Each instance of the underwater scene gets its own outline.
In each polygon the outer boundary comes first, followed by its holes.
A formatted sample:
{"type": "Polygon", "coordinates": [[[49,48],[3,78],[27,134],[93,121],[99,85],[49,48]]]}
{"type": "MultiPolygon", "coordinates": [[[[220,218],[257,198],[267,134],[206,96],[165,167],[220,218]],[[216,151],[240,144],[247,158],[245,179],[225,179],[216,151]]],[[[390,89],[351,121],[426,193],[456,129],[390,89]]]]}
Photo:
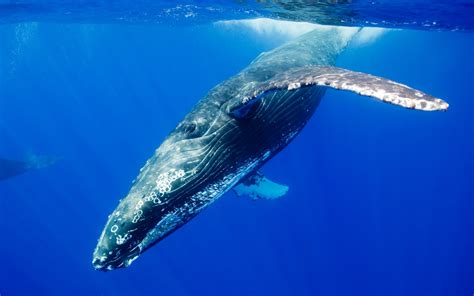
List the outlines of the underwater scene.
{"type": "Polygon", "coordinates": [[[470,0],[367,1],[363,0],[279,1],[198,1],[0,0],[0,296],[29,295],[324,295],[462,296],[474,295],[474,2],[470,0]]]}

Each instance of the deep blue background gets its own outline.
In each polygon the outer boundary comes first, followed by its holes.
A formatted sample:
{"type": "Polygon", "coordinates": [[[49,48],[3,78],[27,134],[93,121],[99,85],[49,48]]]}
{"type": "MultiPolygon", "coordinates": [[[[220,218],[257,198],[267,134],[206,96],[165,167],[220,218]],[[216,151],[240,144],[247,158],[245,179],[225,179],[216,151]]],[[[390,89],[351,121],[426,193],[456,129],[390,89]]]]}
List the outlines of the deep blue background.
{"type": "Polygon", "coordinates": [[[1,296],[20,295],[429,295],[471,295],[474,291],[474,154],[474,57],[474,35],[470,33],[391,31],[374,43],[349,47],[338,60],[339,66],[383,76],[408,84],[444,99],[452,105],[448,113],[427,113],[407,110],[344,92],[329,91],[313,118],[299,137],[263,169],[269,178],[290,185],[290,194],[277,201],[252,201],[229,193],[181,229],[143,255],[128,269],[105,273],[92,270],[91,261],[92,251],[109,214],[126,194],[139,169],[173,127],[211,87],[239,71],[261,52],[279,44],[285,39],[211,25],[180,28],[154,25],[122,25],[34,24],[0,25],[0,157],[21,159],[30,152],[63,157],[55,166],[23,175],[0,183],[0,292],[1,296]]]}

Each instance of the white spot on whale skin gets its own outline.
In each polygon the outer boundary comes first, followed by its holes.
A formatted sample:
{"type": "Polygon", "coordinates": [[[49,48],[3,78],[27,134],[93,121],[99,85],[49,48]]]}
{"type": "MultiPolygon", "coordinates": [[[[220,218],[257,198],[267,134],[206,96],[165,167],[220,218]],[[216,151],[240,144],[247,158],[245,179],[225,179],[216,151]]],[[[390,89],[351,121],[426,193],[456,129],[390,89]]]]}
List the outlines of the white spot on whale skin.
{"type": "Polygon", "coordinates": [[[114,233],[118,230],[118,226],[117,225],[113,225],[111,228],[111,232],[114,233]]]}
{"type": "Polygon", "coordinates": [[[124,262],[124,266],[126,267],[130,266],[133,262],[134,261],[140,256],[138,255],[137,255],[133,257],[128,259],[124,262]]]}
{"type": "Polygon", "coordinates": [[[125,243],[127,241],[132,237],[132,236],[128,233],[123,236],[121,235],[117,235],[116,239],[116,243],[117,245],[121,245],[125,243]]]}
{"type": "Polygon", "coordinates": [[[293,83],[291,83],[289,84],[287,89],[290,90],[297,89],[301,87],[301,84],[297,82],[293,83]]]}
{"type": "Polygon", "coordinates": [[[99,262],[102,263],[106,261],[107,259],[107,257],[105,256],[100,256],[99,258],[99,262]]]}
{"type": "Polygon", "coordinates": [[[185,173],[183,169],[178,170],[174,169],[170,169],[167,173],[163,173],[159,175],[157,180],[156,181],[156,187],[158,190],[161,196],[171,191],[172,189],[172,183],[176,181],[177,179],[185,177],[185,173]]]}
{"type": "MultiPolygon", "coordinates": [[[[163,217],[138,245],[141,251],[147,248],[146,247],[160,239],[170,231],[185,223],[193,216],[211,204],[227,191],[238,183],[242,178],[244,176],[256,167],[260,161],[259,159],[254,159],[249,161],[234,173],[226,176],[221,180],[209,185],[204,189],[191,197],[182,207],[177,208],[163,216],[163,217]]],[[[269,156],[270,152],[264,154],[269,156]]]]}
{"type": "Polygon", "coordinates": [[[264,154],[262,158],[263,161],[269,158],[267,157],[270,157],[271,153],[271,151],[269,150],[267,150],[264,154]]]}

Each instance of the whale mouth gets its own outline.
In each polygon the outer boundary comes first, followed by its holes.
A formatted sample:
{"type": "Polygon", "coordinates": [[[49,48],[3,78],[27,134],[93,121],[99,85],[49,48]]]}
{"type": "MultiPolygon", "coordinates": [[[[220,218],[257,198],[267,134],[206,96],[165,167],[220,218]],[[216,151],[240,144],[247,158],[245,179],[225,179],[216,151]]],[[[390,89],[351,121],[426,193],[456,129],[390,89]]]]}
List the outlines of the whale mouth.
{"type": "Polygon", "coordinates": [[[92,262],[93,267],[97,270],[104,271],[109,271],[121,268],[125,268],[129,266],[133,261],[137,259],[140,254],[140,249],[138,246],[130,250],[127,254],[123,254],[122,256],[118,255],[114,257],[110,257],[103,255],[97,254],[99,253],[95,251],[92,262]]]}

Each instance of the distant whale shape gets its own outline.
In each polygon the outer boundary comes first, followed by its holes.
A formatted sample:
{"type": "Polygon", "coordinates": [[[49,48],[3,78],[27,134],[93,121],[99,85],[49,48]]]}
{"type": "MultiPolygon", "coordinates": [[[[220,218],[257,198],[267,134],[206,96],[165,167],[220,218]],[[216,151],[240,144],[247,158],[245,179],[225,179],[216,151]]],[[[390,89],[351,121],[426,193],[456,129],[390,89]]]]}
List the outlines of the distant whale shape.
{"type": "Polygon", "coordinates": [[[0,181],[20,175],[29,171],[43,168],[52,165],[57,162],[58,159],[55,157],[44,156],[40,156],[30,155],[27,160],[23,161],[17,160],[13,160],[2,158],[0,158],[0,181]]]}
{"type": "Polygon", "coordinates": [[[375,76],[334,67],[336,58],[356,33],[358,29],[331,29],[313,31],[258,57],[246,68],[236,75],[214,87],[174,129],[143,167],[128,194],[109,217],[93,255],[92,265],[97,269],[106,271],[129,266],[139,255],[190,220],[232,187],[238,195],[248,195],[253,198],[274,199],[286,194],[288,187],[272,182],[257,170],[291,142],[302,129],[315,111],[327,88],[348,90],[364,96],[369,96],[384,102],[408,108],[426,111],[446,110],[449,106],[446,102],[404,85],[375,76]]]}

